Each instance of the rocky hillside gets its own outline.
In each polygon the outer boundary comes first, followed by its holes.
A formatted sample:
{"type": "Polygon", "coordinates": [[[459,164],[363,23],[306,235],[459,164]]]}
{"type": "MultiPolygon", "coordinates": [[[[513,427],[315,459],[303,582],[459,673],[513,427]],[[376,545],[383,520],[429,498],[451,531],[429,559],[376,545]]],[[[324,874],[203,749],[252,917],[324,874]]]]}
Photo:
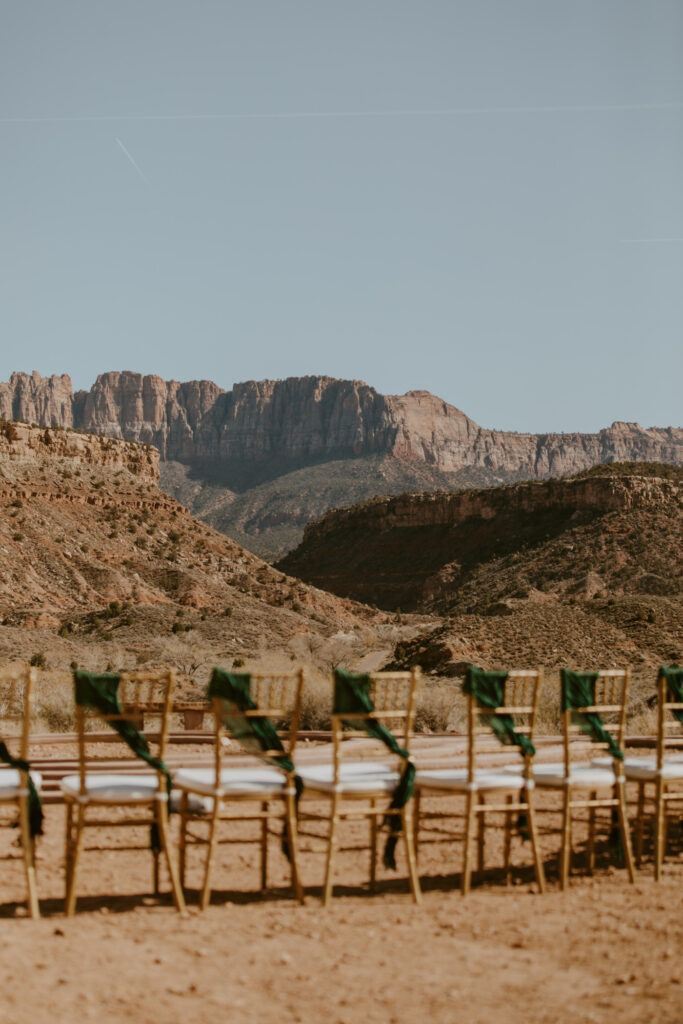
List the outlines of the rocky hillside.
{"type": "Polygon", "coordinates": [[[336,510],[307,528],[302,545],[279,563],[279,568],[339,594],[375,603],[384,608],[419,609],[445,616],[437,631],[419,639],[396,656],[399,662],[418,660],[425,668],[454,673],[473,661],[498,665],[531,661],[551,665],[608,659],[650,666],[683,658],[683,468],[649,464],[617,464],[597,468],[569,479],[519,484],[455,494],[420,494],[373,501],[350,509],[336,510]]]}
{"type": "Polygon", "coordinates": [[[304,523],[337,505],[414,488],[429,490],[568,475],[602,462],[631,460],[683,463],[683,430],[676,428],[643,428],[633,423],[616,423],[596,434],[519,434],[481,428],[458,409],[425,391],[413,391],[401,396],[384,396],[363,382],[319,377],[240,383],[227,392],[208,380],[180,383],[129,372],[101,374],[90,391],[73,392],[70,377],[15,373],[0,389],[0,416],[45,425],[70,427],[154,445],[162,458],[162,485],[208,521],[263,554],[281,553],[299,541],[304,523]]]}
{"type": "Polygon", "coordinates": [[[31,658],[65,669],[73,662],[98,668],[172,662],[190,677],[200,666],[269,654],[314,661],[312,654],[330,645],[329,661],[361,653],[366,638],[375,645],[387,628],[386,617],[306,585],[279,572],[220,533],[193,518],[185,508],[158,489],[158,453],[154,447],[53,428],[43,429],[20,423],[0,422],[0,659],[31,658]]]}

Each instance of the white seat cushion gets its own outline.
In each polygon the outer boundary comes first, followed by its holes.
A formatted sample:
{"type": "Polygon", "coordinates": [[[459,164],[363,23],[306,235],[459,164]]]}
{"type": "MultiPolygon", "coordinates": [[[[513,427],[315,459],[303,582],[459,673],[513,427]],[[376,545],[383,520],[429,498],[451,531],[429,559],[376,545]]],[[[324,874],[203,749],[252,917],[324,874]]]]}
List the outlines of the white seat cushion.
{"type": "MultiPolygon", "coordinates": [[[[468,791],[468,774],[466,769],[429,769],[416,772],[416,786],[423,788],[464,791],[468,791]]],[[[496,790],[519,791],[522,787],[522,777],[516,778],[516,773],[503,769],[495,771],[476,771],[472,786],[476,791],[496,790]]]]}
{"type": "MultiPolygon", "coordinates": [[[[123,774],[95,773],[86,773],[86,795],[83,801],[112,804],[148,803],[154,799],[159,787],[158,774],[136,774],[131,772],[123,774]]],[[[78,775],[64,776],[61,782],[62,793],[67,797],[80,800],[80,779],[78,775]]]]}
{"type": "MultiPolygon", "coordinates": [[[[656,757],[648,757],[639,759],[626,759],[624,766],[624,772],[627,779],[637,781],[655,781],[657,777],[656,757]]],[[[671,781],[683,779],[683,759],[678,755],[674,755],[670,758],[665,757],[662,767],[662,779],[671,781]]]]}
{"type": "MultiPolygon", "coordinates": [[[[648,781],[656,778],[656,755],[649,754],[642,757],[633,756],[624,758],[624,775],[629,779],[648,781]]],[[[683,752],[665,755],[665,778],[672,778],[683,777],[683,752]]],[[[612,757],[604,756],[592,760],[592,765],[600,767],[608,767],[612,765],[612,757]]]]}
{"type": "MultiPolygon", "coordinates": [[[[565,780],[564,763],[542,763],[533,766],[533,777],[536,784],[541,787],[556,788],[562,788],[568,784],[575,788],[590,789],[599,789],[613,787],[615,780],[615,775],[611,767],[602,767],[587,763],[575,764],[570,766],[570,772],[569,781],[565,780]]],[[[515,772],[521,770],[515,766],[511,766],[504,771],[515,772]]]]}
{"type": "MultiPolygon", "coordinates": [[[[9,768],[0,768],[0,801],[5,801],[15,799],[20,792],[21,788],[21,780],[20,773],[17,769],[9,768]]],[[[40,791],[42,783],[42,777],[39,772],[31,771],[30,776],[36,789],[40,791]]]]}
{"type": "MultiPolygon", "coordinates": [[[[393,792],[398,784],[400,777],[399,773],[386,765],[365,761],[357,762],[341,762],[339,766],[339,792],[356,795],[377,793],[382,794],[393,792]]],[[[306,789],[322,792],[334,792],[333,767],[331,763],[318,765],[307,765],[298,771],[306,789]]]]}
{"type": "Polygon", "coordinates": [[[285,773],[274,767],[264,765],[244,768],[225,768],[221,771],[220,782],[217,787],[215,770],[211,768],[203,769],[179,769],[173,773],[174,787],[197,794],[208,796],[248,796],[252,794],[256,797],[281,795],[285,791],[287,780],[285,773]]]}

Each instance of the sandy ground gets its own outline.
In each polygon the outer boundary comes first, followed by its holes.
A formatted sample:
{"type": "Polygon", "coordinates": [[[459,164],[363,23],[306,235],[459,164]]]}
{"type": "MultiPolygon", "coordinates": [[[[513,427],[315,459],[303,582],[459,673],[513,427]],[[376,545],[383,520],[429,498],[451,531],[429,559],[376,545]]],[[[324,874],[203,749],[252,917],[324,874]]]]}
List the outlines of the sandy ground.
{"type": "MultiPolygon", "coordinates": [[[[534,892],[528,844],[514,842],[512,885],[506,886],[502,872],[493,867],[464,901],[457,890],[461,846],[424,847],[421,857],[425,904],[416,908],[409,897],[402,858],[395,876],[383,871],[375,894],[366,891],[367,855],[356,852],[340,854],[338,894],[327,911],[317,898],[324,858],[303,852],[302,865],[308,900],[303,908],[294,903],[288,885],[288,867],[274,839],[271,851],[272,889],[260,895],[256,848],[224,845],[219,851],[212,904],[203,915],[192,905],[184,919],[176,914],[167,896],[157,903],[151,892],[151,857],[147,851],[100,850],[84,854],[78,915],[69,921],[62,916],[64,808],[51,805],[39,851],[39,879],[43,918],[35,922],[25,918],[22,862],[3,862],[0,915],[5,942],[0,967],[0,1021],[38,1024],[90,1020],[150,1024],[160,1021],[312,1022],[386,1024],[421,1021],[484,1024],[491,1022],[683,1022],[683,972],[681,968],[683,859],[675,828],[671,830],[672,850],[662,882],[655,885],[648,862],[630,887],[624,872],[613,865],[607,845],[599,847],[597,873],[591,878],[582,873],[581,832],[570,891],[557,891],[557,835],[550,830],[542,837],[550,891],[543,897],[534,892]]],[[[188,865],[189,902],[196,900],[203,852],[196,848],[188,865]]],[[[1,851],[16,857],[15,833],[3,829],[1,851]]],[[[110,846],[111,835],[98,830],[90,835],[91,845],[110,846]]],[[[146,843],[146,830],[126,830],[126,838],[146,843]]],[[[360,826],[349,825],[344,840],[361,839],[360,826]]],[[[498,840],[490,844],[491,865],[499,860],[498,840]]],[[[125,841],[119,830],[113,844],[125,841]]]]}

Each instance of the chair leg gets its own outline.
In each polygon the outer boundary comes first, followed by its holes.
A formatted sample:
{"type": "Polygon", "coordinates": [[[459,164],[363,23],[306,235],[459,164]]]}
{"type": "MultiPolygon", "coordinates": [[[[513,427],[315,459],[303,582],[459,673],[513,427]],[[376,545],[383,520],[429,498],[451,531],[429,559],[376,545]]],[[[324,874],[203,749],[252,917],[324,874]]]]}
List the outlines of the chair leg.
{"type": "Polygon", "coordinates": [[[562,837],[562,842],[560,862],[560,886],[562,890],[567,888],[569,877],[571,857],[571,790],[567,785],[564,790],[562,837]]]}
{"type": "Polygon", "coordinates": [[[261,802],[261,812],[264,816],[261,820],[260,862],[260,870],[261,892],[265,891],[267,887],[268,849],[268,811],[269,805],[267,801],[261,802]]]}
{"type": "Polygon", "coordinates": [[[209,903],[211,894],[210,881],[210,877],[213,859],[215,851],[217,835],[217,826],[220,804],[219,799],[214,796],[214,805],[210,823],[203,883],[200,898],[200,906],[201,910],[205,910],[209,903]]]}
{"type": "Polygon", "coordinates": [[[186,880],[187,835],[188,799],[188,795],[186,791],[182,791],[181,795],[180,804],[179,847],[179,882],[182,889],[185,890],[186,880]]]}
{"type": "Polygon", "coordinates": [[[665,830],[664,825],[665,808],[664,795],[664,782],[660,775],[656,781],[655,804],[655,848],[654,852],[655,868],[655,880],[659,881],[661,877],[662,866],[664,853],[664,834],[665,830]]]}
{"type": "Polygon", "coordinates": [[[67,917],[73,916],[75,912],[76,902],[76,883],[78,866],[83,843],[84,828],[85,822],[85,806],[79,803],[77,811],[77,817],[75,829],[76,834],[74,839],[72,831],[72,853],[70,870],[70,874],[67,883],[66,905],[65,912],[67,917]]]}
{"type": "Polygon", "coordinates": [[[535,816],[535,810],[533,803],[534,796],[532,792],[527,792],[524,798],[527,804],[527,808],[526,812],[532,849],[536,879],[540,894],[544,894],[546,890],[544,869],[540,854],[535,816]]]}
{"type": "Polygon", "coordinates": [[[152,850],[153,860],[153,892],[155,897],[159,897],[160,893],[160,851],[156,848],[152,850]]]}
{"type": "MultiPolygon", "coordinates": [[[[180,913],[184,913],[186,908],[183,892],[180,885],[175,863],[171,853],[169,837],[168,818],[168,803],[164,800],[156,800],[156,816],[160,840],[166,860],[170,878],[174,904],[176,909],[180,913]]],[[[158,872],[159,854],[155,858],[158,872]]]]}
{"type": "Polygon", "coordinates": [[[64,869],[65,891],[65,901],[67,901],[72,870],[73,854],[73,802],[66,800],[65,827],[65,865],[64,869]]]}
{"type": "Polygon", "coordinates": [[[470,852],[471,838],[474,824],[475,806],[475,799],[474,794],[471,790],[467,792],[466,801],[465,824],[463,859],[463,867],[461,885],[461,890],[463,897],[468,894],[470,887],[471,866],[470,861],[470,852]]]}
{"type": "Polygon", "coordinates": [[[328,850],[325,877],[323,899],[323,905],[327,906],[331,898],[333,889],[333,876],[337,845],[337,841],[339,800],[339,793],[333,795],[330,819],[330,825],[328,839],[328,850]]]}
{"type": "MultiPolygon", "coordinates": [[[[588,826],[589,830],[588,839],[588,873],[593,876],[595,863],[595,831],[596,811],[596,807],[589,807],[589,822],[588,826]]],[[[592,792],[588,795],[591,800],[597,799],[597,792],[592,792]]]]}
{"type": "Polygon", "coordinates": [[[420,883],[417,868],[417,860],[415,851],[414,840],[413,807],[409,802],[403,809],[402,813],[403,831],[410,882],[411,890],[415,904],[420,905],[422,901],[422,897],[420,883]]]}
{"type": "Polygon", "coordinates": [[[40,913],[37,892],[35,864],[35,844],[30,832],[30,828],[28,808],[28,798],[24,796],[19,798],[19,812],[21,839],[27,884],[28,902],[28,907],[31,918],[40,918],[40,913]]]}
{"type": "Polygon", "coordinates": [[[414,798],[414,813],[413,817],[414,837],[414,847],[416,862],[416,864],[419,863],[419,835],[421,808],[421,800],[422,796],[421,791],[419,788],[415,791],[414,798]]]}
{"type": "Polygon", "coordinates": [[[298,832],[295,793],[287,792],[286,797],[286,818],[292,879],[292,884],[297,901],[303,905],[305,901],[300,875],[299,864],[298,832]]]}
{"type": "Polygon", "coordinates": [[[640,782],[638,786],[637,815],[636,822],[636,866],[640,869],[642,862],[644,822],[645,798],[645,788],[644,783],[640,782]]]}
{"type": "Polygon", "coordinates": [[[376,801],[373,797],[371,801],[371,813],[369,817],[370,831],[370,891],[374,893],[376,884],[377,848],[377,842],[378,830],[376,810],[376,801]]]}
{"type": "MultiPolygon", "coordinates": [[[[504,838],[504,864],[506,885],[510,885],[511,879],[511,855],[512,835],[513,821],[511,812],[505,811],[504,838]]],[[[507,794],[506,801],[509,805],[513,799],[513,794],[507,794]]]]}
{"type": "Polygon", "coordinates": [[[477,840],[477,869],[479,877],[483,880],[485,852],[485,813],[484,809],[485,803],[485,797],[480,793],[478,801],[479,805],[477,813],[478,817],[477,840]]]}
{"type": "Polygon", "coordinates": [[[624,858],[630,882],[635,883],[635,875],[630,831],[627,812],[625,785],[624,782],[618,782],[616,786],[618,802],[618,813],[624,858]]]}

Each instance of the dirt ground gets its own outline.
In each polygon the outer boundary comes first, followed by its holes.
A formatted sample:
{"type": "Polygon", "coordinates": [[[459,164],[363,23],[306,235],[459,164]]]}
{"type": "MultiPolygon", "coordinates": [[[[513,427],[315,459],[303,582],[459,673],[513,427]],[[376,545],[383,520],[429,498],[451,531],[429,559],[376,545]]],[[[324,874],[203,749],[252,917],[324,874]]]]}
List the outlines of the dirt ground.
{"type": "MultiPolygon", "coordinates": [[[[681,969],[683,860],[676,829],[671,830],[673,854],[666,862],[663,881],[655,885],[648,861],[631,887],[606,844],[598,848],[598,866],[592,879],[583,872],[579,830],[575,871],[567,893],[557,891],[557,835],[552,828],[542,836],[549,891],[544,897],[534,892],[528,843],[514,842],[512,884],[507,887],[498,863],[498,839],[486,847],[492,868],[464,900],[457,889],[461,845],[423,847],[420,862],[425,901],[420,908],[411,903],[402,857],[395,875],[382,870],[376,893],[366,891],[367,855],[356,851],[339,855],[339,885],[332,906],[324,911],[318,898],[324,858],[312,852],[302,854],[302,872],[307,891],[306,906],[297,906],[288,887],[288,867],[274,839],[271,850],[272,888],[259,894],[257,854],[254,846],[223,846],[219,849],[212,904],[203,915],[195,906],[203,851],[191,850],[187,917],[178,916],[166,896],[159,903],[151,895],[151,857],[148,852],[105,849],[83,855],[77,916],[67,921],[62,914],[64,808],[51,804],[39,850],[39,881],[43,919],[26,919],[21,861],[4,862],[0,915],[5,942],[0,967],[0,1021],[37,1024],[91,1020],[148,1024],[159,1022],[328,1022],[332,1024],[405,1024],[420,1021],[483,1024],[507,1022],[683,1022],[683,973],[681,969]]],[[[111,835],[95,830],[88,838],[102,848],[137,838],[144,847],[147,830],[118,831],[112,844],[111,835]]],[[[13,833],[3,829],[1,852],[18,855],[13,833]]],[[[342,842],[361,839],[360,826],[349,825],[342,842]]],[[[544,825],[556,825],[556,816],[548,814],[544,825]]]]}

